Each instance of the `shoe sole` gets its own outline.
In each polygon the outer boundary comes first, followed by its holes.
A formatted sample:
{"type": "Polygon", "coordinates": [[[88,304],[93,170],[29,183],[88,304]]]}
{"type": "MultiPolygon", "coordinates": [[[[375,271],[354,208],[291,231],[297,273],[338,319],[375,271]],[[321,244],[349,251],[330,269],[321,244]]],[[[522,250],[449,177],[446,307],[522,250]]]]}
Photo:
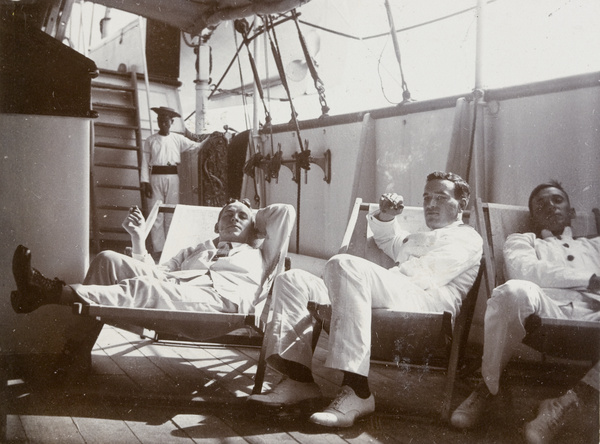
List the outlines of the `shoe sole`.
{"type": "Polygon", "coordinates": [[[247,404],[265,409],[279,410],[292,409],[292,408],[296,409],[313,408],[315,404],[323,403],[323,398],[319,397],[317,398],[310,398],[302,400],[292,403],[273,403],[265,402],[258,400],[248,399],[247,404]]]}
{"type": "Polygon", "coordinates": [[[31,271],[31,251],[22,245],[19,245],[16,249],[13,255],[12,266],[12,272],[19,292],[26,293],[28,284],[30,269],[31,271]],[[24,274],[23,271],[27,271],[24,274]]]}
{"type": "Polygon", "coordinates": [[[373,412],[369,412],[362,415],[357,416],[352,422],[352,423],[346,425],[332,424],[326,424],[319,422],[318,422],[311,418],[309,418],[309,421],[313,424],[317,425],[321,427],[334,428],[349,428],[353,426],[359,421],[368,417],[374,414],[374,410],[373,412]]]}

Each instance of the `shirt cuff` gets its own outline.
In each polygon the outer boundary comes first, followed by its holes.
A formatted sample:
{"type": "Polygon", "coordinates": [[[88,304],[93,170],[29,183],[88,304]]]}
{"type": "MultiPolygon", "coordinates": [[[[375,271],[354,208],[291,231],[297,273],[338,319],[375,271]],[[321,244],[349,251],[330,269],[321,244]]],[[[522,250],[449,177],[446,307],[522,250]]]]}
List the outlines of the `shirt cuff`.
{"type": "Polygon", "coordinates": [[[376,216],[380,213],[380,209],[377,209],[372,212],[368,214],[367,215],[367,219],[377,224],[385,224],[383,225],[389,224],[395,221],[395,217],[392,219],[388,221],[383,221],[379,220],[376,216]]]}
{"type": "Polygon", "coordinates": [[[142,262],[146,262],[146,259],[148,255],[148,252],[143,253],[145,254],[140,254],[132,253],[132,256],[133,258],[142,262]]]}

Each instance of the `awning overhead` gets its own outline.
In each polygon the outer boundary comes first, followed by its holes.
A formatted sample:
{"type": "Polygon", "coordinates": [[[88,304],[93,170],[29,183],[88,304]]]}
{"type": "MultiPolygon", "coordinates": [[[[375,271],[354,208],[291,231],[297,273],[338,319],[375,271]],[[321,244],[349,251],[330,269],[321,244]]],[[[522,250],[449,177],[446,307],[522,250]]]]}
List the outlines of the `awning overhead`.
{"type": "Polygon", "coordinates": [[[169,24],[193,35],[199,35],[204,28],[217,26],[220,22],[256,15],[283,13],[309,2],[311,0],[93,0],[93,2],[169,24]]]}

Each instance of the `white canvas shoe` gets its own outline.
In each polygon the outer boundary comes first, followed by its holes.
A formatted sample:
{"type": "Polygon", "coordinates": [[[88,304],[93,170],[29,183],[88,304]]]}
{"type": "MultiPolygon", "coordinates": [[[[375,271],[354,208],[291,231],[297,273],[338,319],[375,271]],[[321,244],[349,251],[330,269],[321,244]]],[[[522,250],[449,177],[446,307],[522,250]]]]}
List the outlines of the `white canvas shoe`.
{"type": "Polygon", "coordinates": [[[453,426],[460,429],[469,429],[474,427],[479,422],[489,406],[492,396],[489,392],[484,384],[480,384],[454,411],[451,416],[450,421],[453,426]]]}
{"type": "Polygon", "coordinates": [[[375,408],[374,396],[371,394],[368,399],[363,399],[357,396],[351,387],[347,386],[343,386],[334,401],[322,412],[315,413],[310,417],[310,421],[317,424],[330,427],[351,427],[357,419],[374,412],[375,408]]]}
{"type": "Polygon", "coordinates": [[[541,402],[537,417],[532,421],[526,424],[524,429],[526,441],[530,444],[546,444],[551,442],[553,437],[562,427],[573,419],[575,413],[579,407],[579,401],[577,395],[570,389],[566,394],[558,398],[551,399],[547,399],[541,402]]]}
{"type": "Polygon", "coordinates": [[[268,392],[263,394],[256,394],[248,396],[248,402],[273,407],[281,407],[289,405],[293,405],[305,401],[320,398],[322,395],[319,387],[315,382],[307,383],[299,382],[285,377],[268,392]]]}

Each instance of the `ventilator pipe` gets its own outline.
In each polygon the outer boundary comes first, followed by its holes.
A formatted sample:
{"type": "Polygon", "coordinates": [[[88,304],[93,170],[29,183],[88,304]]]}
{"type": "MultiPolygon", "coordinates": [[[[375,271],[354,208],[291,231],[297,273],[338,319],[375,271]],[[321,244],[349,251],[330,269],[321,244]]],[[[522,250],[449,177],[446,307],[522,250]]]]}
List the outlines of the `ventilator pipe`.
{"type": "Polygon", "coordinates": [[[195,81],[196,97],[196,117],[195,134],[202,134],[206,129],[206,119],[209,90],[210,64],[210,46],[209,46],[202,42],[199,46],[196,47],[197,55],[197,77],[195,81]]]}
{"type": "Polygon", "coordinates": [[[483,88],[484,50],[483,52],[484,44],[484,38],[486,14],[486,6],[487,0],[477,0],[476,15],[476,38],[475,61],[475,84],[474,88],[477,90],[483,88]]]}

